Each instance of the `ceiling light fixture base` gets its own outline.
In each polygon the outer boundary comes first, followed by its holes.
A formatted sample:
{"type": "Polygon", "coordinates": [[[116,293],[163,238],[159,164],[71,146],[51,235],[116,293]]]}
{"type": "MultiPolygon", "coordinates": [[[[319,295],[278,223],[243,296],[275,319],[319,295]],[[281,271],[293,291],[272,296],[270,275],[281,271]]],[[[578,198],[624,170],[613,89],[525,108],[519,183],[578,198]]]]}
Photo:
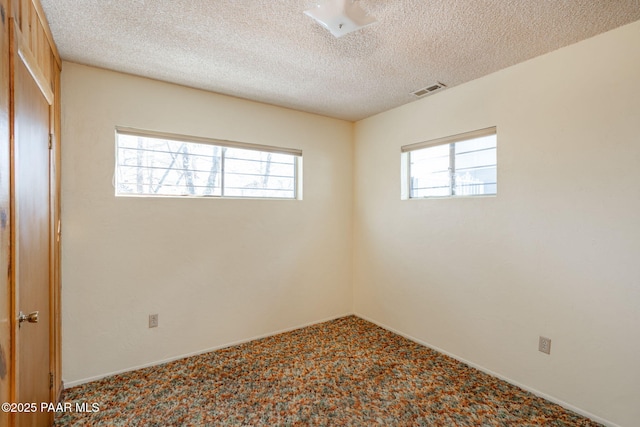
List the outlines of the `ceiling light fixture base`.
{"type": "Polygon", "coordinates": [[[303,12],[308,16],[312,18],[328,30],[337,38],[341,37],[347,34],[378,22],[375,18],[367,15],[367,12],[360,7],[360,5],[352,0],[326,0],[317,4],[317,6],[303,12]]]}

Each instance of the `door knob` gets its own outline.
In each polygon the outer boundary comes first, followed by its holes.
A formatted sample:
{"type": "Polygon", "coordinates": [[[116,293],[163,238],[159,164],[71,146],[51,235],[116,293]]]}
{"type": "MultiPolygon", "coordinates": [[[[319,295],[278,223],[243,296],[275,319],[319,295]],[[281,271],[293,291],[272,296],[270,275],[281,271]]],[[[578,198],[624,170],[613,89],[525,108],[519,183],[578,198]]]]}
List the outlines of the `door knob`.
{"type": "Polygon", "coordinates": [[[26,321],[30,323],[38,323],[39,317],[39,312],[35,311],[27,315],[23,313],[20,311],[18,319],[19,323],[20,324],[26,321]]]}

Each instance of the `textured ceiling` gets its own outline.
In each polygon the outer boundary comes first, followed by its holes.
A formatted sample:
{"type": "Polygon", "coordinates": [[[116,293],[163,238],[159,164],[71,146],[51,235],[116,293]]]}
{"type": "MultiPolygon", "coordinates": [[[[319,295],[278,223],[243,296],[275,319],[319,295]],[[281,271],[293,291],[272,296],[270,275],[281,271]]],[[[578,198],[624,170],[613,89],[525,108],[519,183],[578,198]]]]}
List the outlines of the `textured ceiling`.
{"type": "Polygon", "coordinates": [[[311,0],[41,0],[62,58],[69,61],[125,72],[290,108],[348,120],[357,120],[417,100],[412,92],[439,81],[451,87],[617,27],[640,19],[640,0],[359,0],[360,6],[379,21],[375,24],[337,39],[303,12],[317,3],[311,0]]]}

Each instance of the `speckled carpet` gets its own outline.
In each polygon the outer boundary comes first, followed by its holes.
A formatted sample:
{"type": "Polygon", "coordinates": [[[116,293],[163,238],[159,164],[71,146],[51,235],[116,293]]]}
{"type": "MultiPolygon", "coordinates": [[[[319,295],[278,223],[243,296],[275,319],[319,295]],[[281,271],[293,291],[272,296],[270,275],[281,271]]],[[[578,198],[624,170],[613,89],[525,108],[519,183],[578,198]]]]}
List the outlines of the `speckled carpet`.
{"type": "Polygon", "coordinates": [[[600,426],[593,422],[509,384],[354,316],[343,318],[162,365],[123,374],[68,389],[64,393],[64,402],[74,410],[57,413],[55,426],[375,426],[600,426]]]}

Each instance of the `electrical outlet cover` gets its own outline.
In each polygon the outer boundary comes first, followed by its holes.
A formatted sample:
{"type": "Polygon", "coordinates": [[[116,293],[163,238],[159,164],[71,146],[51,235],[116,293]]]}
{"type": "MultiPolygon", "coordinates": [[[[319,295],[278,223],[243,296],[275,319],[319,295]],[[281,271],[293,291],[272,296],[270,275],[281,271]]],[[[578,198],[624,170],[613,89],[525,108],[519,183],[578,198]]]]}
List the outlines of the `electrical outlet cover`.
{"type": "Polygon", "coordinates": [[[550,354],[551,340],[552,339],[548,338],[540,336],[539,339],[539,351],[544,353],[546,354],[550,354]]]}
{"type": "Polygon", "coordinates": [[[149,326],[147,327],[151,328],[158,327],[158,314],[152,314],[150,315],[149,316],[149,326]]]}

